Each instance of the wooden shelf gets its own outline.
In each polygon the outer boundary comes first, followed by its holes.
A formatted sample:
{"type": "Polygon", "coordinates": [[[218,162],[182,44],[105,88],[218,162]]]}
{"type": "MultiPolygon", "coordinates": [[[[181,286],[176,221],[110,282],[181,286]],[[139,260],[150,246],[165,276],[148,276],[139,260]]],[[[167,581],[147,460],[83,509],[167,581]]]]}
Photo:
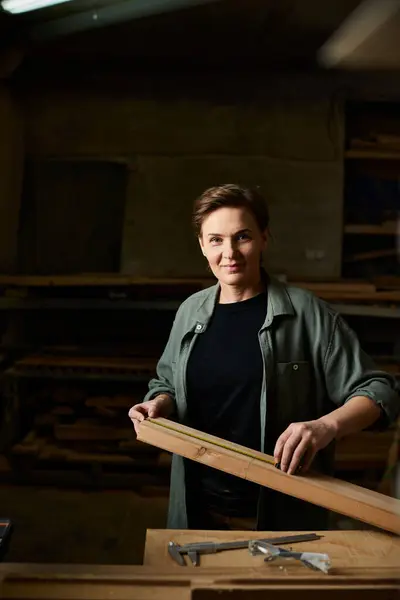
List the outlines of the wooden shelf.
{"type": "Polygon", "coordinates": [[[390,248],[386,249],[378,250],[373,250],[365,252],[361,252],[348,257],[344,259],[344,262],[354,262],[366,260],[370,260],[380,258],[391,256],[396,256],[398,251],[396,248],[390,248]]]}
{"type": "Polygon", "coordinates": [[[396,235],[399,230],[400,232],[400,224],[396,223],[396,221],[390,221],[381,225],[365,224],[349,224],[344,227],[344,233],[347,234],[370,235],[396,235]]]}
{"type": "Polygon", "coordinates": [[[400,309],[382,306],[373,306],[362,304],[346,304],[331,302],[332,307],[339,313],[344,315],[365,316],[381,318],[389,318],[400,319],[400,309]]]}
{"type": "Polygon", "coordinates": [[[356,159],[381,160],[400,160],[400,152],[398,151],[373,150],[351,149],[344,152],[345,159],[356,159]]]}
{"type": "Polygon", "coordinates": [[[215,281],[213,278],[196,277],[180,278],[152,278],[119,274],[96,273],[96,274],[56,275],[43,276],[37,275],[0,275],[0,286],[7,287],[84,287],[94,286],[96,287],[133,286],[195,286],[199,289],[212,285],[215,281]]]}

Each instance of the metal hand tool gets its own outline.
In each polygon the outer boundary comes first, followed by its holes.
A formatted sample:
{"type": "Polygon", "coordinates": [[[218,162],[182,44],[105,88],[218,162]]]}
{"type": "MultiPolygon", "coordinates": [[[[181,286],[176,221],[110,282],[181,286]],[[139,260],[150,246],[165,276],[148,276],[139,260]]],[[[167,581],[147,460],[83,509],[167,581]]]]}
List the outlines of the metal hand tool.
{"type": "MultiPolygon", "coordinates": [[[[226,550],[241,549],[245,549],[249,547],[250,540],[240,540],[242,541],[222,542],[205,542],[191,543],[180,546],[172,541],[168,542],[168,552],[172,559],[178,564],[182,566],[186,565],[184,555],[187,555],[193,566],[199,566],[200,554],[211,554],[226,550]]],[[[322,536],[313,533],[290,535],[273,538],[262,539],[256,541],[265,542],[272,544],[291,544],[301,542],[319,540],[322,536]]]]}
{"type": "Polygon", "coordinates": [[[299,560],[306,566],[312,569],[328,573],[331,566],[331,562],[328,554],[309,552],[295,552],[278,547],[264,541],[258,540],[253,540],[249,542],[249,550],[252,555],[256,555],[261,553],[266,555],[264,560],[268,562],[272,561],[280,557],[285,558],[291,558],[299,560]]]}

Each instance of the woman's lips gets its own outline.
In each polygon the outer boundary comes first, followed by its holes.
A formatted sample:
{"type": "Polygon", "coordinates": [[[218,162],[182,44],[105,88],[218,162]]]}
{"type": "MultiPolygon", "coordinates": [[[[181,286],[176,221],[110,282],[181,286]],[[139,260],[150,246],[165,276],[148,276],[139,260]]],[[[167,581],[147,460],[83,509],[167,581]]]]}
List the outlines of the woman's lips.
{"type": "Polygon", "coordinates": [[[235,272],[239,271],[242,267],[244,265],[238,264],[235,264],[231,265],[225,265],[222,267],[226,269],[230,272],[235,272]]]}

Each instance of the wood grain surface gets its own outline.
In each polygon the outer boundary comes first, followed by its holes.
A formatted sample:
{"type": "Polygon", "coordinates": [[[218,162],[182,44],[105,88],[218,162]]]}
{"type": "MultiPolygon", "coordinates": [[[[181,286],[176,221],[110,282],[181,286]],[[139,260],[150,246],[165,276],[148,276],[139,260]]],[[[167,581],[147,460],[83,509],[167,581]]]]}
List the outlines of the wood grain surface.
{"type": "MultiPolygon", "coordinates": [[[[365,569],[381,567],[399,568],[400,577],[400,537],[389,533],[370,531],[328,531],[316,532],[323,536],[320,540],[299,543],[283,546],[287,548],[291,547],[296,551],[304,551],[326,553],[330,556],[332,563],[332,572],[345,575],[348,571],[355,567],[365,569]]],[[[167,567],[181,569],[169,556],[167,547],[169,540],[181,545],[197,542],[219,542],[276,537],[306,532],[285,532],[215,531],[193,530],[156,530],[147,529],[143,563],[147,566],[162,568],[167,567]]],[[[262,567],[284,575],[301,575],[304,571],[304,567],[296,561],[282,560],[264,565],[262,556],[252,557],[247,549],[239,549],[201,556],[200,563],[200,568],[215,567],[262,567]],[[280,567],[284,566],[284,574],[280,567]]]]}
{"type": "Polygon", "coordinates": [[[400,501],[395,499],[344,481],[323,475],[311,473],[301,476],[288,475],[273,466],[273,457],[267,455],[178,424],[165,419],[147,419],[141,424],[137,438],[141,441],[154,445],[168,451],[229,473],[340,513],[389,531],[400,534],[400,501]]]}
{"type": "Polygon", "coordinates": [[[178,569],[123,565],[112,566],[108,565],[11,564],[3,563],[0,567],[0,597],[5,600],[208,600],[228,598],[232,600],[249,600],[271,598],[275,600],[292,600],[320,599],[322,594],[332,600],[397,600],[400,582],[399,568],[385,567],[372,567],[368,569],[357,567],[347,568],[346,575],[333,571],[328,576],[305,568],[296,575],[277,569],[258,567],[183,568],[178,569]]]}

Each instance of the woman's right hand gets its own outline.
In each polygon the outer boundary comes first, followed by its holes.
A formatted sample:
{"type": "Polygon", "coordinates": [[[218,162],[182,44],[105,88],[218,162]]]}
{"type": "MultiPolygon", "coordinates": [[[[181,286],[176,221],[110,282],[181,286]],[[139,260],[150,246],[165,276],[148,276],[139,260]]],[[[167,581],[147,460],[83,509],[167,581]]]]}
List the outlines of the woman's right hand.
{"type": "Polygon", "coordinates": [[[146,418],[168,417],[173,411],[173,399],[168,394],[161,394],[151,400],[146,402],[135,405],[130,409],[128,414],[133,423],[136,432],[138,434],[140,423],[146,418]]]}

